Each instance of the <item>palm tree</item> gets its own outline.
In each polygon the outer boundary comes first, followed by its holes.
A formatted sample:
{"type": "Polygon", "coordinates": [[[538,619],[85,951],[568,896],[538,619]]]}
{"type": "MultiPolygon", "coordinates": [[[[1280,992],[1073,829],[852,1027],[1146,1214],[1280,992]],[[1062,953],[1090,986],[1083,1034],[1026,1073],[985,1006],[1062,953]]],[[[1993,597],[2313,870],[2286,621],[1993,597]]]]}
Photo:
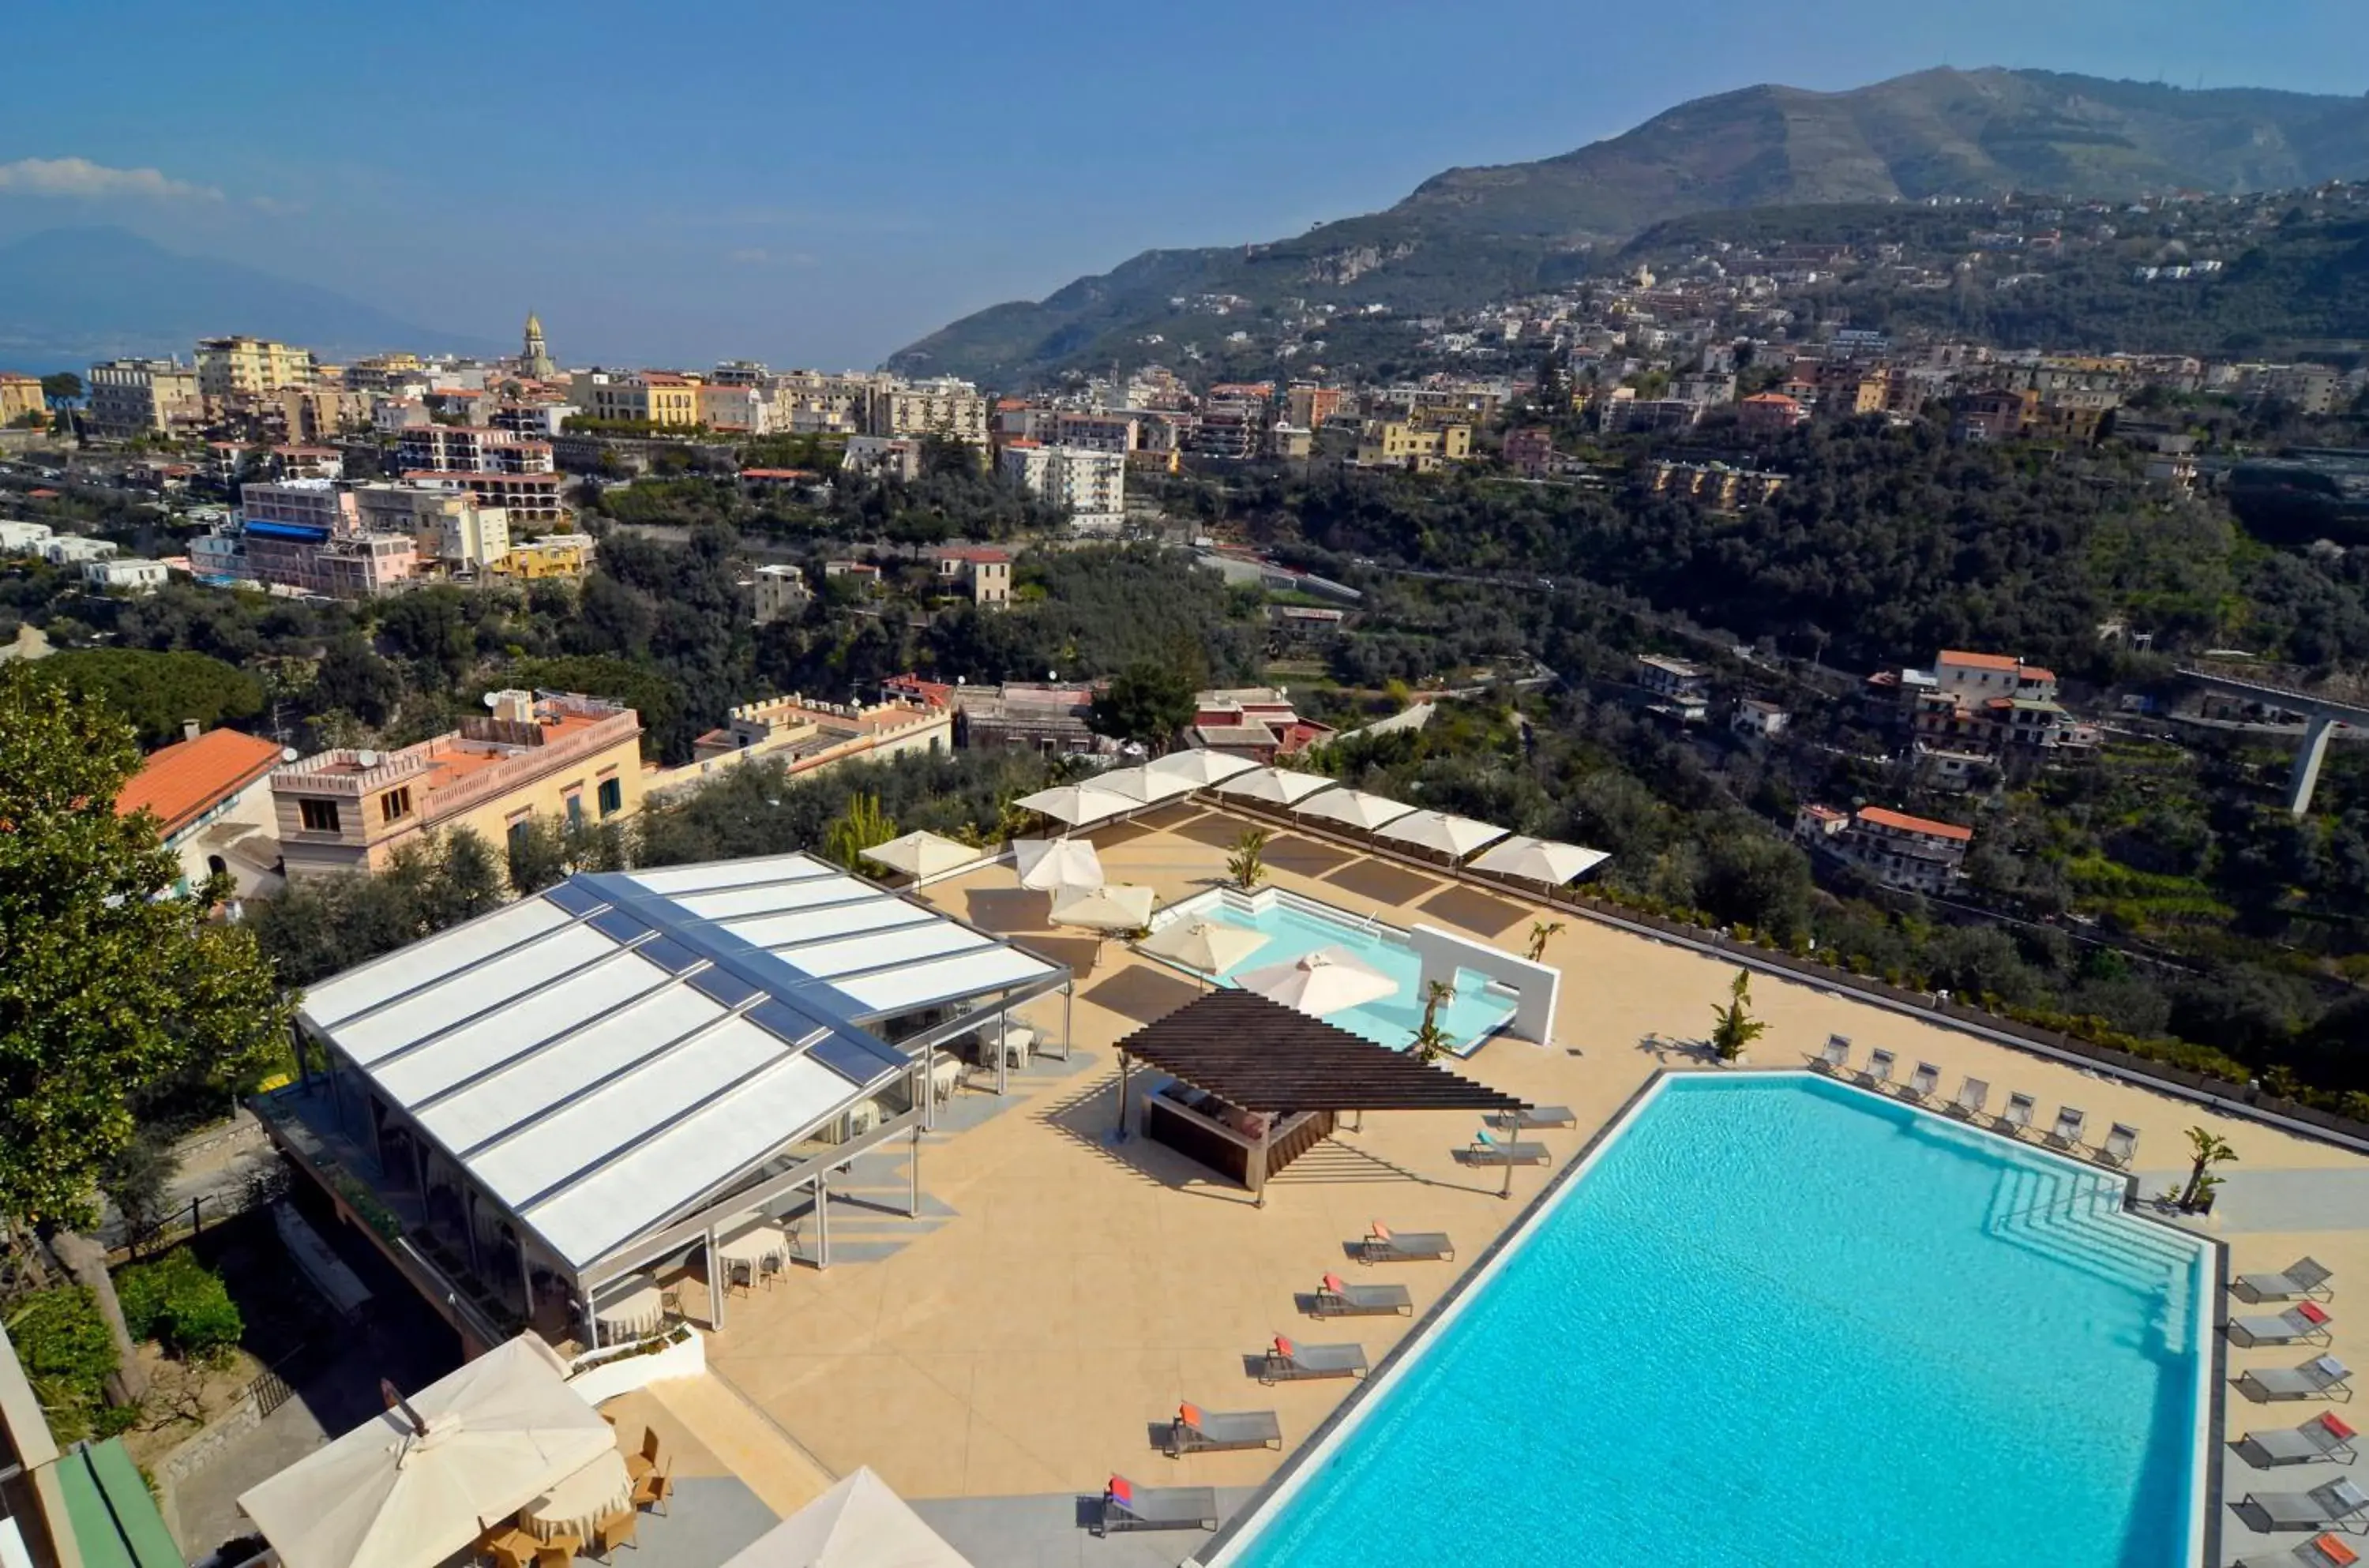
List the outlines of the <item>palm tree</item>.
{"type": "Polygon", "coordinates": [[[1252,828],[1242,833],[1228,861],[1227,869],[1236,887],[1245,892],[1252,890],[1267,876],[1262,853],[1270,835],[1265,828],[1252,828]]]}
{"type": "Polygon", "coordinates": [[[2177,1204],[2183,1211],[2193,1211],[2218,1184],[2219,1178],[2209,1175],[2212,1165],[2238,1159],[2235,1150],[2218,1135],[2203,1127],[2192,1127],[2187,1130],[2193,1157],[2191,1173],[2177,1204]]]}
{"type": "Polygon", "coordinates": [[[1450,1053],[1452,1043],[1437,1021],[1438,1009],[1455,996],[1453,987],[1448,982],[1435,979],[1425,982],[1423,1020],[1413,1038],[1411,1048],[1416,1060],[1428,1063],[1450,1053]]]}
{"type": "Polygon", "coordinates": [[[1730,987],[1731,1001],[1724,1006],[1714,1006],[1715,1025],[1711,1037],[1711,1044],[1721,1061],[1733,1061],[1740,1058],[1751,1043],[1768,1029],[1768,1022],[1749,1016],[1749,971],[1739,968],[1730,987]]]}
{"type": "Polygon", "coordinates": [[[1534,921],[1530,929],[1528,939],[1528,958],[1534,963],[1541,962],[1547,943],[1552,936],[1565,930],[1565,921],[1534,921]]]}

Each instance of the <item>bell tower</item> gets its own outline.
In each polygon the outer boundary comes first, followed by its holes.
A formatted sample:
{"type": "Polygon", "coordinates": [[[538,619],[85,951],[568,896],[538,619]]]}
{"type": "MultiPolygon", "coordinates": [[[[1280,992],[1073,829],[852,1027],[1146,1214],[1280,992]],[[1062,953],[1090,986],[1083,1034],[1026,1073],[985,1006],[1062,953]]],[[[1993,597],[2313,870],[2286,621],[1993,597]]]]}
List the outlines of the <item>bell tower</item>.
{"type": "Polygon", "coordinates": [[[549,356],[542,326],[537,315],[531,312],[525,322],[521,360],[521,368],[527,375],[539,380],[548,380],[556,373],[556,367],[549,356]]]}

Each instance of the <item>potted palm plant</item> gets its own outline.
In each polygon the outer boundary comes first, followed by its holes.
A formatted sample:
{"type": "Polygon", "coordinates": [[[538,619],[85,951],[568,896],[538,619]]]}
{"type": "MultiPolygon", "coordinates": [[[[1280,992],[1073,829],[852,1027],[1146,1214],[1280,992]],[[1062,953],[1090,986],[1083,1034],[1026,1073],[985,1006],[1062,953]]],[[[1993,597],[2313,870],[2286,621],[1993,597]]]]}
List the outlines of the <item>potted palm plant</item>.
{"type": "Polygon", "coordinates": [[[1768,1023],[1749,1015],[1749,972],[1739,968],[1731,983],[1729,1002],[1714,1007],[1714,1026],[1710,1042],[1717,1059],[1724,1065],[1744,1065],[1747,1060],[1748,1046],[1768,1030],[1768,1023]]]}

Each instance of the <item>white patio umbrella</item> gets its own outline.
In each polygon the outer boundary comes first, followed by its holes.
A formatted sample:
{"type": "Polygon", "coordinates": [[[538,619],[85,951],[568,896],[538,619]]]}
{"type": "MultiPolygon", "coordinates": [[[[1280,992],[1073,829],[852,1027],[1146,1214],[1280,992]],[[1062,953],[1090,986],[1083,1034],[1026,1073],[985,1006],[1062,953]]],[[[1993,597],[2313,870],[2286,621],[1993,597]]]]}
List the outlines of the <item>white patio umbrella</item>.
{"type": "Polygon", "coordinates": [[[489,1523],[513,1515],[559,1482],[615,1450],[616,1433],[566,1382],[559,1357],[532,1334],[522,1334],[431,1384],[240,1495],[237,1505],[258,1527],[287,1568],[429,1568],[468,1547],[489,1523]]]}
{"type": "Polygon", "coordinates": [[[1413,812],[1415,808],[1402,803],[1358,791],[1345,789],[1319,795],[1296,807],[1300,815],[1333,821],[1354,828],[1372,830],[1413,812]]]}
{"type": "Polygon", "coordinates": [[[1321,1017],[1394,994],[1398,989],[1397,981],[1357,960],[1345,948],[1334,947],[1316,950],[1293,962],[1250,970],[1232,977],[1241,987],[1302,1012],[1321,1017]]]}
{"type": "Polygon", "coordinates": [[[1269,767],[1245,773],[1220,782],[1216,787],[1220,795],[1272,805],[1291,806],[1313,795],[1337,787],[1337,782],[1329,776],[1269,767]]]}
{"type": "Polygon", "coordinates": [[[1145,765],[1148,772],[1187,781],[1195,787],[1210,787],[1255,769],[1258,765],[1251,760],[1235,754],[1201,749],[1189,749],[1171,753],[1145,765]]]}
{"type": "Polygon", "coordinates": [[[1150,887],[1119,884],[1057,895],[1050,914],[1051,922],[1109,933],[1140,929],[1150,924],[1155,891],[1150,887]]]}
{"type": "Polygon", "coordinates": [[[1417,811],[1390,821],[1377,830],[1377,838],[1459,859],[1507,835],[1508,830],[1475,819],[1436,811],[1417,811]]]}
{"type": "Polygon", "coordinates": [[[1265,945],[1270,939],[1265,933],[1222,921],[1199,917],[1172,921],[1139,945],[1141,951],[1207,975],[1220,975],[1265,945]]]}
{"type": "Polygon", "coordinates": [[[724,1568],[972,1568],[971,1562],[940,1537],[868,1467],[860,1467],[823,1494],[727,1560],[724,1568]]]}
{"type": "Polygon", "coordinates": [[[1058,891],[1100,887],[1106,879],[1093,845],[1086,840],[1063,838],[1053,840],[1014,840],[1012,843],[1022,887],[1038,891],[1058,891]]]}
{"type": "Polygon", "coordinates": [[[1151,804],[1190,793],[1195,786],[1191,782],[1170,774],[1155,773],[1146,765],[1107,771],[1094,776],[1087,787],[1123,796],[1133,804],[1151,804]]]}
{"type": "Polygon", "coordinates": [[[1609,858],[1608,853],[1559,841],[1517,836],[1497,844],[1471,863],[1470,869],[1552,885],[1570,883],[1609,858]]]}
{"type": "Polygon", "coordinates": [[[860,852],[863,859],[917,878],[927,877],[979,860],[982,851],[926,830],[918,830],[860,852]]]}
{"type": "Polygon", "coordinates": [[[1090,784],[1052,787],[1017,799],[1016,805],[1072,827],[1082,826],[1135,809],[1139,803],[1104,790],[1096,789],[1090,784]]]}

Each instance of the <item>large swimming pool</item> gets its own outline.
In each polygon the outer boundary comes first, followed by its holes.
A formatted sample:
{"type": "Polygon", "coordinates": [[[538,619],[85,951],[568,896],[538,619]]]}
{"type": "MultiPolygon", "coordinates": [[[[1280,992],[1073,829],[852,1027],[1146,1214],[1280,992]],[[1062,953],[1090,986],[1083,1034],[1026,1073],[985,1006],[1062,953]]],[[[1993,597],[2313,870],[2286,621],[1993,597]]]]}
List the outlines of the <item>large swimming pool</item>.
{"type": "MultiPolygon", "coordinates": [[[[1293,962],[1318,949],[1345,948],[1360,962],[1399,981],[1391,997],[1325,1015],[1326,1021],[1377,1043],[1395,1048],[1406,1048],[1422,1023],[1421,960],[1401,930],[1276,889],[1265,888],[1250,897],[1219,888],[1197,894],[1160,912],[1158,926],[1173,920],[1199,918],[1255,930],[1268,939],[1256,952],[1209,979],[1222,982],[1236,972],[1293,962]]],[[[1468,1053],[1509,1019],[1515,1007],[1512,993],[1477,971],[1460,967],[1456,974],[1454,997],[1441,1007],[1438,1022],[1459,1055],[1468,1053]]]]}
{"type": "Polygon", "coordinates": [[[1665,1078],[1334,1428],[1203,1562],[1232,1568],[1428,1568],[1443,1563],[1679,1562],[1784,1568],[1878,1563],[1956,1568],[2045,1562],[2054,1568],[2183,1568],[2201,1560],[2203,1413],[2208,1409],[2210,1253],[2206,1245],[2122,1212],[2123,1178],[1803,1073],[1665,1078]]]}

